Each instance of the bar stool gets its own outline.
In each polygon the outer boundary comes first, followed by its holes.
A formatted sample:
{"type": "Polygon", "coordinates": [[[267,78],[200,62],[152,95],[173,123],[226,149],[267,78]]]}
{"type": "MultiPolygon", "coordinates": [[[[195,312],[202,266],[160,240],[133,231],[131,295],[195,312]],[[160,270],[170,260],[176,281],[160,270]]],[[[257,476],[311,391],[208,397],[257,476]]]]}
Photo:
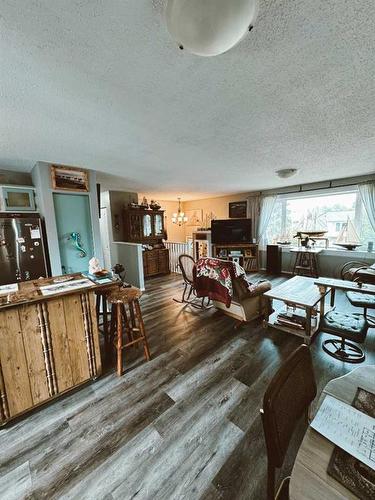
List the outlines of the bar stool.
{"type": "Polygon", "coordinates": [[[355,313],[343,313],[333,309],[325,314],[320,323],[319,327],[321,331],[340,337],[340,340],[336,339],[328,339],[322,342],[322,349],[331,356],[341,361],[352,363],[362,363],[365,359],[365,354],[356,343],[364,343],[368,329],[368,324],[363,315],[355,313]]]}
{"type": "Polygon", "coordinates": [[[122,288],[110,293],[107,297],[107,301],[111,306],[111,326],[110,333],[111,339],[114,339],[116,334],[117,368],[117,373],[120,377],[123,372],[123,350],[128,347],[136,345],[143,342],[144,354],[147,361],[151,358],[143,320],[139,302],[142,293],[138,288],[132,287],[130,288],[122,288]],[[125,337],[128,337],[128,341],[124,343],[125,337]]]}
{"type": "Polygon", "coordinates": [[[357,292],[347,292],[346,295],[349,301],[353,306],[363,308],[364,310],[364,317],[368,323],[369,327],[374,328],[375,326],[375,317],[368,314],[368,309],[375,310],[375,295],[357,292]]]}

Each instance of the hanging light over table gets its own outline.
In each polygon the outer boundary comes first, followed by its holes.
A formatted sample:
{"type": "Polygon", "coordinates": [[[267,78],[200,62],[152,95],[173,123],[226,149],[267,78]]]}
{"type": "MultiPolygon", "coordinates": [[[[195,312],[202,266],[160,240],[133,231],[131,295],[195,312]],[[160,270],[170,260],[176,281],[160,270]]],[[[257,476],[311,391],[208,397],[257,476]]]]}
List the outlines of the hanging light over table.
{"type": "Polygon", "coordinates": [[[181,198],[178,198],[178,209],[177,213],[173,213],[172,218],[172,223],[179,225],[177,226],[181,226],[184,224],[188,221],[188,219],[185,215],[181,208],[181,198]]]}
{"type": "Polygon", "coordinates": [[[202,56],[213,56],[226,52],[238,43],[253,26],[258,10],[258,0],[168,0],[166,11],[167,28],[180,47],[194,54],[202,56]]]}

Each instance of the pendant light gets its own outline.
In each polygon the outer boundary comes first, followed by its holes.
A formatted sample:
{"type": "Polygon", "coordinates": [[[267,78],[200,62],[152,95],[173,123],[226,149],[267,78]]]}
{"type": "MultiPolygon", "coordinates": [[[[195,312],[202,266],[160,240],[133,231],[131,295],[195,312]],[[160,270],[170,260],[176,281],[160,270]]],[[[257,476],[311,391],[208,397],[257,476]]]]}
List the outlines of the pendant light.
{"type": "Polygon", "coordinates": [[[236,45],[253,26],[258,10],[258,0],[168,0],[166,11],[166,17],[167,27],[171,35],[181,48],[199,56],[213,56],[224,53],[236,45]]]}
{"type": "Polygon", "coordinates": [[[181,208],[181,198],[178,198],[178,209],[177,213],[173,213],[172,218],[172,223],[179,225],[177,226],[181,226],[184,224],[188,221],[188,219],[185,215],[181,208]]]}

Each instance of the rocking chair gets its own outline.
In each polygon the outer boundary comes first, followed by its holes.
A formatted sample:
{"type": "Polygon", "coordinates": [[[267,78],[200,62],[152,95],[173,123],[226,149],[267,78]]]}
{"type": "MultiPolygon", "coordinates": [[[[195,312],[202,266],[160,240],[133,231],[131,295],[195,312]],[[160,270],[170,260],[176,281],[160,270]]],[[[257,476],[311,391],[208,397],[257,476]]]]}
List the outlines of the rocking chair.
{"type": "Polygon", "coordinates": [[[180,268],[184,281],[183,285],[184,287],[181,299],[172,299],[176,302],[185,304],[189,304],[196,308],[202,309],[208,307],[210,301],[209,298],[206,304],[205,303],[206,297],[202,298],[201,304],[194,303],[196,298],[195,287],[193,271],[195,264],[193,257],[187,254],[181,254],[178,259],[180,268]]]}

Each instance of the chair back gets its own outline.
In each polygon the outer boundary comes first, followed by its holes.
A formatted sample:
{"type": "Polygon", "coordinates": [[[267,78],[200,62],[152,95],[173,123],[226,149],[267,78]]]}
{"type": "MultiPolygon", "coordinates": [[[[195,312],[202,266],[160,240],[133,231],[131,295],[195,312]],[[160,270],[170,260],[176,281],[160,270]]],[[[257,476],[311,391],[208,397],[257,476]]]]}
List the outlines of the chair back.
{"type": "Polygon", "coordinates": [[[193,270],[195,263],[195,262],[192,256],[187,254],[181,254],[178,259],[180,268],[185,282],[192,285],[194,282],[193,270]]]}
{"type": "Polygon", "coordinates": [[[263,407],[261,411],[267,451],[268,465],[268,499],[274,498],[274,482],[275,468],[280,468],[283,463],[292,435],[300,418],[304,415],[308,416],[308,410],[317,393],[317,389],[310,350],[307,345],[300,345],[286,360],[272,379],[264,395],[263,402],[263,407]]]}

